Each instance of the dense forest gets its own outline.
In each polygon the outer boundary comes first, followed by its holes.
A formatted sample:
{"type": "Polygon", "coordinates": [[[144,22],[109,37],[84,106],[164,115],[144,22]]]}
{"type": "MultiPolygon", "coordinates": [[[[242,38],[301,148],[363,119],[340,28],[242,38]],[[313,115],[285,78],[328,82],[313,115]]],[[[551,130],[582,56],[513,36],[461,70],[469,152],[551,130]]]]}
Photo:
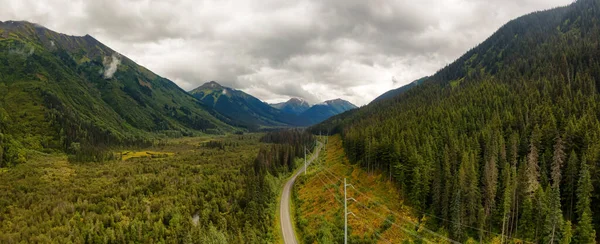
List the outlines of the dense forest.
{"type": "Polygon", "coordinates": [[[306,131],[298,129],[285,129],[287,130],[282,130],[271,132],[262,137],[260,141],[266,143],[270,143],[270,146],[262,147],[258,154],[255,163],[255,171],[264,173],[268,172],[273,175],[278,175],[282,173],[290,173],[295,167],[293,159],[304,156],[304,150],[312,150],[316,145],[316,137],[306,131]]]}
{"type": "Polygon", "coordinates": [[[600,16],[600,0],[580,0],[569,6],[530,14],[509,22],[487,40],[421,84],[395,97],[331,119],[312,128],[313,132],[331,130],[342,134],[346,151],[351,161],[369,170],[387,172],[402,191],[402,195],[427,227],[448,232],[454,240],[464,241],[470,238],[485,242],[493,239],[508,240],[518,239],[538,243],[594,243],[600,230],[600,195],[594,192],[600,188],[600,182],[593,177],[600,174],[600,16]]]}
{"type": "MultiPolygon", "coordinates": [[[[312,146],[315,138],[301,130],[290,130],[266,135],[256,134],[232,135],[224,137],[204,137],[171,139],[160,145],[150,147],[156,157],[120,157],[103,162],[69,163],[65,156],[40,154],[30,155],[28,162],[0,170],[0,221],[0,243],[34,242],[77,243],[139,243],[162,242],[207,243],[265,243],[274,242],[273,226],[277,193],[282,180],[287,176],[295,156],[299,156],[302,151],[295,149],[312,146]]],[[[119,155],[147,155],[144,153],[127,151],[119,155]]]]}

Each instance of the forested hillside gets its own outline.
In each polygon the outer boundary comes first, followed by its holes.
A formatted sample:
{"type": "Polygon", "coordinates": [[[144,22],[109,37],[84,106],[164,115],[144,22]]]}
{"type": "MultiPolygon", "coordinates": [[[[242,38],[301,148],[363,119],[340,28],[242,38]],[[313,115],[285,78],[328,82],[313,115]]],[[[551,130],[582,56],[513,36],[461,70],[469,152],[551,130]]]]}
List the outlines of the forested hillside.
{"type": "Polygon", "coordinates": [[[486,242],[494,238],[506,240],[515,238],[538,243],[594,243],[600,227],[600,194],[596,193],[600,183],[596,179],[600,172],[600,54],[600,0],[580,0],[568,6],[530,14],[509,22],[484,42],[416,87],[393,98],[333,118],[313,128],[313,132],[331,130],[342,134],[345,148],[351,161],[369,170],[388,172],[412,207],[416,208],[426,226],[449,233],[450,238],[461,241],[471,238],[486,242]]]}
{"type": "Polygon", "coordinates": [[[49,152],[57,150],[78,153],[82,150],[95,151],[110,145],[148,145],[156,137],[191,135],[197,133],[221,133],[235,130],[222,121],[227,119],[202,104],[172,82],[155,74],[109,48],[90,36],[76,37],[57,33],[38,25],[26,22],[0,22],[0,167],[24,161],[26,156],[25,149],[49,152]]]}
{"type": "Polygon", "coordinates": [[[289,114],[279,110],[242,91],[222,86],[214,81],[206,83],[199,87],[189,92],[189,93],[207,106],[213,108],[229,119],[235,125],[253,130],[257,130],[266,127],[278,127],[300,125],[305,125],[305,120],[294,114],[289,114]]]}

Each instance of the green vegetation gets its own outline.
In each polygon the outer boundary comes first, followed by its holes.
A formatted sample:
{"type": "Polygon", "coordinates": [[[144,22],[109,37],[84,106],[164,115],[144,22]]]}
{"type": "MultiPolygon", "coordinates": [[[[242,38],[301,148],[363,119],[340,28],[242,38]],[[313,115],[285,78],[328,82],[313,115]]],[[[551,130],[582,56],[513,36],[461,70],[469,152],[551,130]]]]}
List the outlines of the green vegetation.
{"type": "Polygon", "coordinates": [[[163,153],[175,152],[170,158],[132,158],[126,161],[115,160],[102,163],[70,164],[64,156],[44,155],[35,155],[27,163],[18,165],[0,173],[0,216],[0,243],[33,242],[79,243],[88,242],[99,243],[114,242],[153,242],[166,241],[204,243],[209,240],[219,243],[264,243],[272,239],[270,228],[275,205],[274,196],[269,194],[272,188],[277,187],[274,177],[255,174],[252,165],[259,150],[258,135],[244,135],[216,139],[230,145],[221,150],[202,147],[199,141],[206,139],[172,140],[163,147],[151,149],[163,153]]]}
{"type": "Polygon", "coordinates": [[[350,165],[346,156],[339,136],[332,136],[318,160],[311,164],[306,175],[299,175],[293,193],[296,225],[300,239],[304,243],[343,243],[343,196],[343,181],[344,177],[357,188],[348,189],[348,196],[355,199],[360,203],[349,202],[349,211],[353,212],[357,217],[350,215],[348,219],[349,229],[349,243],[373,243],[377,242],[386,243],[390,242],[395,243],[405,240],[414,240],[413,235],[423,235],[410,222],[418,222],[404,207],[399,194],[386,175],[380,174],[370,174],[355,165],[350,165]]]}
{"type": "Polygon", "coordinates": [[[74,243],[175,242],[198,243],[271,243],[276,241],[273,226],[277,194],[283,181],[294,167],[294,159],[302,153],[303,147],[312,147],[315,139],[311,134],[298,130],[286,130],[263,135],[255,134],[169,139],[160,144],[138,151],[131,150],[115,153],[113,158],[100,163],[71,163],[64,154],[30,153],[28,162],[0,170],[0,243],[35,242],[74,243]]]}
{"type": "Polygon", "coordinates": [[[414,213],[424,217],[423,224],[431,229],[448,232],[450,238],[463,242],[470,239],[485,242],[522,240],[540,243],[594,243],[600,226],[600,200],[594,192],[600,182],[588,177],[599,174],[600,148],[600,57],[600,0],[580,0],[567,7],[534,13],[517,19],[505,25],[486,41],[419,85],[395,97],[331,119],[313,128],[313,132],[330,130],[341,133],[349,160],[370,172],[381,172],[391,175],[407,203],[415,208],[414,213]]]}
{"type": "Polygon", "coordinates": [[[224,133],[235,129],[224,123],[229,120],[208,108],[167,79],[158,76],[115,52],[90,36],[78,37],[63,35],[27,22],[0,22],[0,68],[0,167],[21,163],[27,158],[27,150],[45,152],[65,151],[74,155],[73,160],[81,161],[110,160],[106,149],[119,145],[147,147],[162,138],[224,133]],[[108,72],[114,67],[114,72],[108,72]]]}
{"type": "Polygon", "coordinates": [[[301,118],[292,114],[288,114],[276,109],[254,97],[241,91],[222,86],[216,82],[212,81],[206,83],[190,92],[190,94],[199,100],[218,111],[232,121],[235,125],[246,128],[250,130],[256,130],[267,127],[283,127],[293,125],[299,125],[303,124],[301,118]]]}

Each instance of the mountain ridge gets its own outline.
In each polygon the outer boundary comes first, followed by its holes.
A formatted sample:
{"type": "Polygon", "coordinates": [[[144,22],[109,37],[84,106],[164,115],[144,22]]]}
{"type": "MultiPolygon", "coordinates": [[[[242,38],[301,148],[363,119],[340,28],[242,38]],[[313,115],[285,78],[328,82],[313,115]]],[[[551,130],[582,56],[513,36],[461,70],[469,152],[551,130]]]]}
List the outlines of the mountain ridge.
{"type": "Polygon", "coordinates": [[[294,126],[301,125],[298,116],[285,114],[256,98],[242,91],[227,87],[221,85],[215,81],[209,81],[189,92],[192,96],[218,111],[229,118],[237,124],[252,130],[257,130],[264,126],[271,127],[294,126]]]}
{"type": "Polygon", "coordinates": [[[292,98],[286,102],[276,105],[268,104],[253,96],[242,91],[223,86],[215,81],[209,81],[188,92],[196,98],[230,119],[235,124],[253,130],[265,129],[272,127],[298,127],[309,126],[331,116],[332,116],[357,107],[344,99],[332,99],[309,107],[305,109],[299,110],[297,106],[306,107],[310,104],[303,99],[299,98],[292,98]]]}
{"type": "Polygon", "coordinates": [[[280,103],[270,104],[272,106],[283,111],[283,112],[290,113],[298,115],[309,109],[311,105],[303,99],[294,97],[288,100],[288,101],[280,103]]]}
{"type": "Polygon", "coordinates": [[[498,239],[494,233],[482,234],[478,231],[462,229],[462,225],[494,230],[520,242],[545,243],[574,240],[578,243],[596,243],[600,219],[600,201],[589,192],[600,187],[600,183],[589,181],[590,166],[597,164],[600,147],[600,60],[600,0],[579,0],[567,6],[527,14],[505,24],[487,39],[415,87],[394,97],[335,116],[311,128],[312,132],[329,131],[342,134],[345,150],[351,162],[369,170],[384,172],[402,190],[406,205],[426,211],[420,216],[432,220],[423,222],[423,227],[448,233],[448,237],[461,243],[476,240],[486,243],[496,243],[498,239]],[[443,216],[453,221],[439,222],[428,216],[443,216]]]}
{"type": "Polygon", "coordinates": [[[372,103],[392,98],[407,91],[412,88],[420,84],[424,81],[430,77],[426,76],[424,77],[416,80],[410,83],[400,87],[388,91],[382,94],[371,101],[370,103],[372,103]]]}
{"type": "Polygon", "coordinates": [[[171,81],[159,76],[108,47],[89,35],[81,36],[71,36],[58,33],[39,25],[27,22],[6,21],[0,23],[0,60],[5,60],[0,65],[0,101],[4,118],[1,134],[12,136],[13,144],[22,144],[24,148],[40,150],[62,150],[73,152],[78,148],[72,145],[81,144],[83,148],[94,148],[136,143],[149,143],[157,137],[191,135],[195,133],[221,133],[237,130],[232,126],[227,124],[228,119],[201,103],[171,81]],[[30,134],[25,127],[21,126],[29,122],[35,132],[30,134]],[[40,137],[44,139],[32,139],[40,137]]]}

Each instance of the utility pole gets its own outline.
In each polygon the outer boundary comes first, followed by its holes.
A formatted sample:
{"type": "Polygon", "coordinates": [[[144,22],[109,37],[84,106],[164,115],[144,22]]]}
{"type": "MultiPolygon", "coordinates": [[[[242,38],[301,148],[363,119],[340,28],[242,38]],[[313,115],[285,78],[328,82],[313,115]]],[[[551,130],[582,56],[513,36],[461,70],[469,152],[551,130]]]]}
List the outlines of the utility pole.
{"type": "Polygon", "coordinates": [[[346,178],[344,178],[344,220],[344,244],[347,244],[347,218],[348,214],[352,214],[354,216],[356,215],[351,212],[348,212],[347,207],[347,200],[352,200],[356,202],[357,201],[353,198],[347,198],[347,186],[354,188],[351,184],[347,184],[346,182],[346,178]]]}
{"type": "Polygon", "coordinates": [[[306,152],[306,149],[307,151],[306,146],[304,146],[304,172],[306,176],[307,165],[306,152]]]}

